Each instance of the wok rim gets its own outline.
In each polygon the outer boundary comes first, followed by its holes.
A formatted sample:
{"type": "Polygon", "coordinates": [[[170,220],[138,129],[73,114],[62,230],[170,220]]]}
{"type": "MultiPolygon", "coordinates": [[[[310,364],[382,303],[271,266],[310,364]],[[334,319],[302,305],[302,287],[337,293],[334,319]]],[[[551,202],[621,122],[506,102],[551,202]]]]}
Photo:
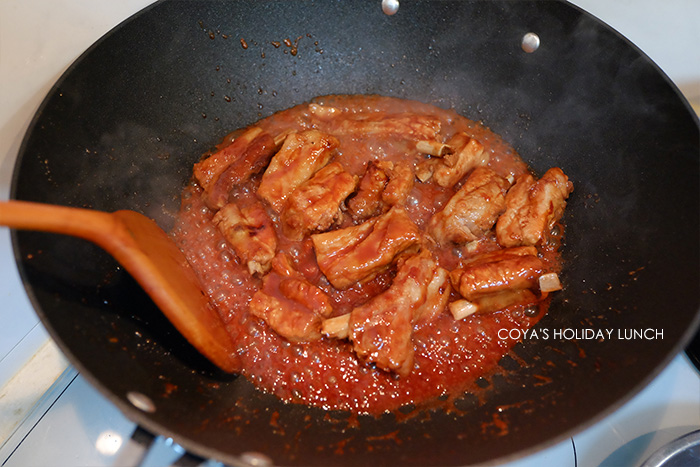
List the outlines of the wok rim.
{"type": "MultiPolygon", "coordinates": [[[[203,457],[224,461],[232,465],[246,465],[242,460],[218,449],[204,446],[150,418],[148,413],[140,411],[122,397],[117,395],[89,371],[80,359],[76,357],[50,323],[23,266],[21,250],[16,230],[11,230],[11,241],[13,254],[23,287],[35,311],[54,342],[85,379],[132,421],[151,432],[170,437],[190,452],[203,457]]],[[[684,350],[700,330],[700,308],[698,308],[688,328],[653,369],[620,398],[601,411],[555,437],[514,453],[488,461],[485,465],[494,465],[526,457],[554,446],[602,421],[628,403],[660,375],[679,354],[684,354],[684,350]]],[[[162,0],[158,0],[125,19],[102,36],[76,58],[49,89],[35,113],[24,134],[14,165],[10,188],[10,199],[17,199],[18,181],[22,167],[22,163],[27,154],[28,143],[51,99],[59,90],[62,84],[69,80],[75,69],[109,37],[115,34],[134,19],[150,12],[166,2],[162,0]]],[[[621,34],[599,19],[577,6],[564,1],[558,1],[594,19],[600,26],[611,30],[651,64],[673,90],[691,116],[696,126],[700,127],[698,116],[675,84],[656,63],[640,49],[621,34]]]]}

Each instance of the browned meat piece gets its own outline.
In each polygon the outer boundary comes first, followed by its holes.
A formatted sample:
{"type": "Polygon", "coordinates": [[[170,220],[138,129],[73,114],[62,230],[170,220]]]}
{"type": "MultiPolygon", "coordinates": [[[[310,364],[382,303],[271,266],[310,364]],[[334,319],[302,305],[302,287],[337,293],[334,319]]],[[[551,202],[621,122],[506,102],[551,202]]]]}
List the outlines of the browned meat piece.
{"type": "Polygon", "coordinates": [[[478,256],[464,266],[451,271],[450,276],[453,287],[466,299],[472,301],[486,295],[511,290],[537,288],[539,277],[547,270],[544,261],[537,257],[536,249],[530,247],[523,247],[519,248],[506,249],[478,256]]]}
{"type": "MultiPolygon", "coordinates": [[[[442,158],[434,158],[423,161],[417,168],[418,177],[423,182],[427,181],[432,177],[439,186],[446,187],[451,187],[461,180],[463,176],[476,167],[487,165],[490,157],[480,142],[464,133],[458,133],[446,143],[447,149],[442,149],[443,154],[442,158]]],[[[426,142],[422,142],[422,146],[426,146],[426,142]]]]}
{"type": "Polygon", "coordinates": [[[316,130],[308,130],[300,133],[293,133],[288,136],[279,152],[273,157],[262,178],[258,191],[258,195],[269,203],[276,212],[280,212],[289,195],[298,187],[309,179],[328,163],[339,143],[335,137],[320,132],[316,130]]]}
{"type": "Polygon", "coordinates": [[[419,322],[425,323],[444,310],[450,290],[447,272],[439,266],[425,249],[421,254],[411,256],[400,264],[396,277],[389,289],[351,312],[348,324],[349,330],[348,336],[353,343],[354,350],[359,357],[366,361],[374,363],[383,370],[395,372],[401,376],[407,376],[413,368],[414,352],[412,337],[414,323],[419,322]]]}
{"type": "Polygon", "coordinates": [[[360,181],[359,186],[358,193],[347,202],[348,210],[354,219],[366,219],[380,214],[384,212],[384,205],[381,198],[382,193],[389,179],[387,174],[378,162],[374,161],[370,161],[367,165],[366,170],[360,181]]]}
{"type": "Polygon", "coordinates": [[[412,322],[415,327],[420,327],[430,322],[445,309],[451,290],[451,285],[448,271],[440,266],[426,249],[419,254],[412,256],[399,265],[399,270],[396,277],[392,283],[392,287],[395,285],[399,287],[419,287],[424,298],[422,303],[416,301],[412,314],[412,322]]]}
{"type": "Polygon", "coordinates": [[[254,140],[263,133],[262,129],[258,127],[253,127],[245,131],[235,138],[225,147],[194,165],[194,175],[202,187],[207,190],[223,171],[244,152],[247,146],[254,140]]]}
{"type": "Polygon", "coordinates": [[[387,139],[417,141],[434,140],[441,129],[441,120],[430,115],[402,112],[396,113],[363,109],[356,111],[348,111],[329,105],[311,103],[308,108],[310,115],[317,118],[323,128],[328,128],[329,133],[336,135],[362,139],[387,139]]]}
{"type": "Polygon", "coordinates": [[[263,205],[258,201],[252,201],[240,207],[234,203],[229,203],[219,210],[212,220],[224,236],[242,262],[246,265],[251,274],[265,274],[270,268],[270,264],[275,255],[277,244],[277,239],[272,221],[267,214],[263,205]]]}
{"type": "Polygon", "coordinates": [[[339,221],[342,215],[341,204],[355,189],[356,179],[342,168],[340,164],[336,162],[328,165],[320,170],[309,180],[297,188],[289,197],[280,217],[282,228],[285,235],[292,240],[300,240],[310,232],[326,230],[339,221]]]}
{"type": "Polygon", "coordinates": [[[463,243],[473,241],[483,236],[494,224],[505,209],[505,197],[510,183],[487,167],[478,167],[472,173],[461,188],[448,202],[443,209],[432,216],[428,224],[428,233],[439,243],[444,245],[450,242],[463,243]]]}
{"type": "Polygon", "coordinates": [[[472,143],[473,138],[465,133],[461,132],[452,136],[446,144],[447,148],[443,156],[443,164],[448,167],[453,167],[462,161],[467,154],[464,153],[468,148],[469,143],[472,143]]]}
{"type": "Polygon", "coordinates": [[[288,255],[283,252],[279,252],[273,259],[271,263],[272,270],[282,276],[287,277],[292,277],[301,278],[303,277],[295,268],[290,259],[288,255]]]}
{"type": "Polygon", "coordinates": [[[276,268],[264,277],[262,288],[254,294],[249,306],[252,314],[264,320],[276,333],[293,342],[300,342],[316,340],[321,337],[321,326],[324,318],[329,316],[332,311],[330,300],[324,292],[311,284],[298,274],[291,270],[287,271],[291,276],[281,273],[276,268]]]}
{"type": "Polygon", "coordinates": [[[488,153],[484,152],[484,148],[482,144],[471,137],[461,150],[457,150],[452,156],[443,158],[442,163],[437,166],[433,174],[433,178],[438,185],[445,187],[453,186],[467,173],[475,167],[483,166],[487,164],[489,159],[488,153]]]}
{"type": "Polygon", "coordinates": [[[207,204],[214,209],[220,208],[228,202],[229,192],[234,186],[247,180],[253,175],[259,172],[268,164],[274,153],[277,146],[274,139],[258,127],[254,127],[247,130],[233,140],[230,144],[198,163],[194,165],[194,175],[206,193],[207,204]]]}
{"type": "Polygon", "coordinates": [[[298,303],[302,304],[306,307],[322,317],[329,317],[332,312],[332,308],[329,297],[319,288],[313,285],[303,278],[284,278],[279,285],[279,289],[282,295],[298,303]]]}
{"type": "Polygon", "coordinates": [[[384,112],[367,112],[363,113],[345,115],[339,123],[333,127],[332,134],[347,135],[360,138],[387,138],[421,141],[434,139],[440,130],[441,122],[436,118],[428,115],[408,114],[389,115],[384,112]]]}
{"type": "MultiPolygon", "coordinates": [[[[472,304],[478,313],[486,313],[505,309],[515,305],[520,306],[526,306],[533,305],[542,300],[530,289],[510,289],[481,296],[473,301],[473,303],[466,300],[462,301],[472,304]]],[[[456,316],[455,319],[462,319],[456,316]]]]}
{"type": "MultiPolygon", "coordinates": [[[[504,309],[515,304],[522,305],[534,304],[539,300],[532,290],[524,288],[516,288],[514,287],[481,294],[476,294],[469,297],[474,301],[460,300],[452,303],[463,302],[461,306],[466,306],[467,315],[475,312],[484,313],[504,309]]],[[[537,257],[538,252],[536,248],[531,246],[522,246],[502,250],[498,250],[481,254],[464,263],[464,269],[477,267],[500,261],[511,259],[518,256],[526,256],[537,257]]],[[[453,308],[451,303],[450,308],[455,319],[460,319],[464,316],[458,316],[453,308]]],[[[542,278],[550,274],[544,274],[538,277],[538,284],[542,284],[542,278]]],[[[528,283],[532,285],[533,281],[528,283]]]]}
{"type": "Polygon", "coordinates": [[[414,174],[411,168],[407,163],[401,162],[395,162],[388,168],[389,180],[382,193],[382,201],[389,206],[404,205],[408,196],[414,185],[414,174]]]}
{"type": "Polygon", "coordinates": [[[258,290],[251,299],[250,306],[251,313],[266,322],[276,333],[292,342],[306,342],[321,339],[320,330],[322,319],[319,315],[292,300],[272,296],[258,290]]]}
{"type": "Polygon", "coordinates": [[[367,221],[359,225],[311,236],[314,246],[319,267],[331,284],[338,289],[345,289],[356,283],[362,283],[370,280],[393,264],[401,252],[419,249],[421,240],[420,231],[402,208],[394,207],[385,214],[367,221]]]}
{"type": "Polygon", "coordinates": [[[406,376],[412,371],[414,363],[414,348],[412,340],[413,327],[411,323],[411,312],[406,303],[409,297],[401,296],[395,297],[387,291],[371,300],[368,304],[356,309],[350,314],[349,337],[353,344],[354,351],[360,359],[376,364],[378,368],[396,373],[402,376],[406,376]]]}
{"type": "Polygon", "coordinates": [[[441,121],[435,116],[405,112],[380,111],[365,109],[357,109],[350,111],[328,105],[312,103],[308,108],[312,121],[325,131],[338,136],[348,136],[354,139],[365,140],[425,141],[435,139],[441,129],[441,121]]]}
{"type": "Polygon", "coordinates": [[[538,253],[536,248],[532,246],[521,246],[505,249],[500,249],[479,254],[463,262],[463,265],[468,266],[474,266],[501,260],[510,256],[537,256],[538,253]]]}
{"type": "MultiPolygon", "coordinates": [[[[436,263],[427,250],[423,250],[419,255],[410,255],[407,260],[399,262],[399,272],[397,277],[394,281],[397,287],[411,286],[411,284],[403,279],[407,277],[422,278],[426,281],[419,284],[424,298],[422,303],[416,303],[412,312],[412,321],[414,328],[418,328],[430,322],[445,309],[450,295],[451,287],[449,279],[449,272],[436,263]]],[[[324,320],[321,333],[329,337],[341,339],[348,338],[351,312],[343,315],[324,320]]]]}
{"type": "Polygon", "coordinates": [[[573,189],[573,185],[560,168],[550,168],[538,182],[529,174],[520,175],[506,197],[506,210],[500,217],[496,225],[497,240],[503,247],[511,247],[521,245],[537,245],[561,217],[566,205],[566,200],[573,189]]]}
{"type": "Polygon", "coordinates": [[[391,206],[404,204],[408,195],[413,187],[414,177],[412,170],[406,163],[395,163],[387,161],[370,161],[360,182],[358,193],[348,201],[348,209],[354,220],[362,220],[382,214],[388,210],[391,206]]]}

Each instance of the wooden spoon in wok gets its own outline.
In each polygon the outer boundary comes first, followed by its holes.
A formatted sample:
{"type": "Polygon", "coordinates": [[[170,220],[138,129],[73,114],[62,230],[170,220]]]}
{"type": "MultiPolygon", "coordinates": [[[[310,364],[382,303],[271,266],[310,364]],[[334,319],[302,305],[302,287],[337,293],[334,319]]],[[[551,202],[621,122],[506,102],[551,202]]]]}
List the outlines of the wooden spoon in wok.
{"type": "Polygon", "coordinates": [[[185,256],[163,230],[151,219],[135,211],[122,210],[111,213],[85,209],[19,201],[0,202],[0,224],[15,229],[42,231],[69,235],[82,238],[95,243],[114,257],[136,280],[175,327],[193,346],[213,363],[225,371],[232,372],[236,370],[234,346],[217,312],[210,304],[185,256]]]}

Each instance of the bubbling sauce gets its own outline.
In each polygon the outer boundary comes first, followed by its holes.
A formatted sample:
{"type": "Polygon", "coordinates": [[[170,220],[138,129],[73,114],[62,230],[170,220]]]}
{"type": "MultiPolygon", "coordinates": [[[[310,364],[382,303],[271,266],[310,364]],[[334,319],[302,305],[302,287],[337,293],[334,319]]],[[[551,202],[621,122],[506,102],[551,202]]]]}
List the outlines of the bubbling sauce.
{"type": "MultiPolygon", "coordinates": [[[[463,297],[452,273],[447,304],[426,322],[413,323],[410,336],[413,358],[408,372],[399,373],[359,354],[351,337],[327,337],[293,340],[279,334],[265,320],[251,312],[251,303],[270,270],[252,270],[214,218],[222,204],[237,203],[242,210],[253,203],[263,206],[276,237],[275,255],[283,255],[302,279],[324,293],[333,311],[319,321],[345,316],[389,290],[404,259],[398,259],[374,275],[346,287],[336,288],[320,269],[313,237],[318,231],[306,232],[302,238],[289,238],[281,224],[284,208],[278,209],[258,195],[263,176],[273,166],[270,161],[229,186],[220,205],[212,205],[211,182],[195,176],[183,192],[181,209],[172,235],[189,260],[236,345],[240,372],[258,387],[286,401],[360,413],[378,414],[405,406],[422,406],[444,396],[459,396],[480,377],[489,372],[517,341],[509,337],[523,334],[509,331],[529,329],[547,312],[547,294],[530,285],[529,299],[512,302],[497,310],[485,309],[457,320],[450,312],[450,304],[459,301],[471,303],[463,297]]],[[[326,96],[272,115],[252,125],[281,141],[288,135],[315,129],[338,139],[327,163],[337,163],[355,180],[355,187],[339,206],[337,219],[322,231],[332,232],[357,226],[378,216],[359,218],[350,214],[348,206],[357,195],[370,161],[400,163],[412,169],[412,186],[399,205],[422,234],[420,250],[427,250],[441,268],[450,273],[482,255],[503,250],[494,224],[472,241],[435,241],[428,232],[432,217],[447,206],[475,169],[471,169],[452,185],[443,186],[430,178],[422,181],[414,175],[423,162],[441,160],[417,149],[417,141],[425,137],[372,125],[384,118],[411,124],[413,116],[430,119],[436,142],[444,142],[461,133],[483,145],[482,164],[513,185],[530,172],[527,166],[508,144],[488,129],[451,111],[412,101],[374,96],[326,96]],[[368,129],[367,133],[344,126],[344,120],[368,129]]],[[[558,246],[564,228],[551,218],[542,239],[534,245],[545,272],[559,272],[558,246]]],[[[244,128],[231,134],[203,161],[233,145],[245,133],[244,128]]],[[[278,155],[280,141],[273,151],[278,155]]]]}

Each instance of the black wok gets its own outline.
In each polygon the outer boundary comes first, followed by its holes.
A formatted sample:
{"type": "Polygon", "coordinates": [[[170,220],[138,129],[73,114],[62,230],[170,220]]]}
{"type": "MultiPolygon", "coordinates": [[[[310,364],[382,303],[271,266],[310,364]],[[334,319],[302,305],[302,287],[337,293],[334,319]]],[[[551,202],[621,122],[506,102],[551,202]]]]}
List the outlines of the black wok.
{"type": "Polygon", "coordinates": [[[322,94],[373,93],[432,102],[483,122],[510,142],[537,172],[560,165],[576,185],[566,216],[564,288],[537,329],[548,329],[549,338],[527,339],[502,360],[499,369],[456,403],[453,411],[424,412],[404,422],[391,413],[377,419],[284,404],[255,390],[244,378],[219,373],[183,340],[134,282],[108,255],[84,241],[41,233],[15,232],[13,238],[18,266],[36,310],[58,344],[88,380],[144,429],[171,437],[196,454],[239,465],[242,453],[261,453],[276,464],[447,465],[503,460],[541,448],[601,419],[646,385],[688,343],[698,322],[699,274],[698,122],[671,82],[630,43],[585,13],[565,3],[550,1],[403,2],[397,15],[385,16],[378,1],[307,2],[163,1],[130,18],[87,51],[56,84],[40,108],[23,143],[13,179],[13,198],[108,210],[136,209],[169,228],[194,162],[229,131],[322,94]],[[521,50],[521,38],[528,32],[538,33],[542,44],[533,54],[521,50]],[[577,339],[570,332],[613,329],[610,339],[577,339]],[[617,338],[619,331],[649,329],[660,332],[640,339],[617,338]]]}

